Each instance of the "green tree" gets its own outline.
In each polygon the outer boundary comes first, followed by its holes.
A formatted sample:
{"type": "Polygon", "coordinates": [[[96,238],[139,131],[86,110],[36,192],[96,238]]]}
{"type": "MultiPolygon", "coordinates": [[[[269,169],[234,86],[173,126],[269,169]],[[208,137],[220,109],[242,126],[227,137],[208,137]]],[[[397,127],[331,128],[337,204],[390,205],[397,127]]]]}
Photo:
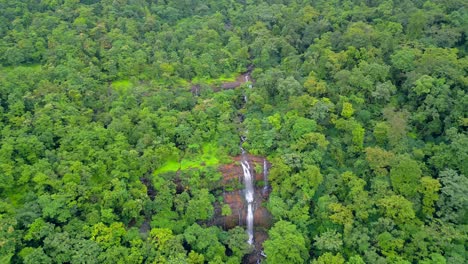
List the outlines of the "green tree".
{"type": "Polygon", "coordinates": [[[264,242],[264,251],[267,256],[268,263],[304,263],[308,258],[308,254],[306,246],[306,241],[300,232],[297,230],[295,225],[285,221],[278,221],[269,232],[269,239],[264,242]]]}
{"type": "Polygon", "coordinates": [[[40,248],[28,248],[31,250],[26,250],[22,251],[22,256],[24,263],[29,264],[37,263],[40,264],[48,264],[53,263],[52,259],[48,256],[45,253],[43,249],[39,247],[40,248]]]}
{"type": "Polygon", "coordinates": [[[369,165],[374,171],[377,175],[381,175],[383,176],[387,175],[389,167],[393,162],[395,156],[392,152],[388,152],[382,149],[377,147],[373,148],[374,147],[369,147],[365,149],[366,155],[366,161],[367,159],[369,165]]]}
{"type": "Polygon", "coordinates": [[[381,234],[377,236],[378,242],[378,244],[381,250],[382,254],[383,254],[388,257],[393,257],[397,256],[402,249],[404,245],[404,240],[398,238],[394,238],[389,232],[386,232],[381,234]]]}
{"type": "Polygon", "coordinates": [[[413,13],[409,19],[409,22],[407,28],[408,36],[411,38],[418,38],[422,36],[424,28],[426,25],[427,21],[427,17],[424,11],[422,10],[417,10],[417,11],[413,13]]]}
{"type": "Polygon", "coordinates": [[[311,263],[316,264],[344,264],[345,262],[345,260],[340,253],[339,253],[335,255],[329,252],[327,252],[320,256],[315,260],[311,263]]]}
{"type": "Polygon", "coordinates": [[[403,197],[396,195],[391,195],[393,196],[386,197],[379,200],[377,204],[380,208],[384,216],[388,217],[395,221],[398,224],[403,224],[408,223],[415,218],[415,213],[412,207],[412,203],[403,197]]]}
{"type": "Polygon", "coordinates": [[[438,193],[441,187],[441,185],[437,179],[435,179],[426,176],[421,178],[421,189],[420,191],[423,196],[422,204],[423,206],[422,210],[424,214],[430,217],[435,211],[434,204],[439,198],[439,197],[438,193]]]}
{"type": "Polygon", "coordinates": [[[207,220],[212,217],[214,213],[214,209],[212,203],[212,196],[207,189],[201,189],[195,193],[194,197],[189,201],[187,205],[186,216],[189,223],[198,220],[207,220]]]}
{"type": "Polygon", "coordinates": [[[468,210],[467,212],[468,199],[465,194],[468,190],[468,180],[463,174],[459,174],[455,171],[451,169],[447,169],[439,173],[440,182],[442,186],[439,200],[437,202],[439,209],[436,214],[441,218],[447,221],[455,223],[466,223],[468,219],[468,210]]]}
{"type": "Polygon", "coordinates": [[[325,252],[329,251],[334,252],[338,252],[342,249],[343,243],[341,234],[336,232],[336,230],[330,230],[325,232],[314,238],[315,242],[314,243],[314,247],[316,247],[321,252],[325,252]]]}
{"type": "Polygon", "coordinates": [[[346,118],[350,118],[353,115],[354,111],[353,106],[352,104],[348,102],[344,102],[342,108],[341,115],[346,118]]]}
{"type": "Polygon", "coordinates": [[[397,156],[395,160],[395,165],[393,165],[390,171],[390,177],[393,189],[395,190],[395,192],[409,198],[413,198],[417,194],[419,183],[421,177],[422,172],[420,168],[418,163],[407,156],[397,156]]]}
{"type": "Polygon", "coordinates": [[[253,248],[247,243],[245,242],[248,240],[248,236],[244,229],[238,226],[229,230],[227,234],[227,241],[223,242],[232,250],[234,256],[235,256],[240,260],[245,255],[249,253],[251,253],[253,248]]]}
{"type": "Polygon", "coordinates": [[[212,261],[216,259],[225,260],[225,247],[219,242],[218,236],[220,232],[218,228],[216,227],[203,228],[197,224],[193,224],[185,230],[184,234],[184,238],[192,247],[196,252],[201,254],[205,256],[207,261],[212,261]]]}

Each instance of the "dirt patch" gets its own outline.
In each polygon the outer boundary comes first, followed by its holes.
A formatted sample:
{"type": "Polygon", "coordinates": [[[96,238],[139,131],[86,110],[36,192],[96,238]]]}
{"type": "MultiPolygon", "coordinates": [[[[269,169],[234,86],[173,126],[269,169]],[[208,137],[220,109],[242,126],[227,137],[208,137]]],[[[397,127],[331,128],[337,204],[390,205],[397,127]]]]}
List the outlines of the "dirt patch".
{"type": "Polygon", "coordinates": [[[243,74],[238,76],[234,82],[230,82],[222,83],[221,85],[221,89],[234,89],[238,87],[247,82],[251,82],[252,80],[250,72],[247,72],[243,74]]]}

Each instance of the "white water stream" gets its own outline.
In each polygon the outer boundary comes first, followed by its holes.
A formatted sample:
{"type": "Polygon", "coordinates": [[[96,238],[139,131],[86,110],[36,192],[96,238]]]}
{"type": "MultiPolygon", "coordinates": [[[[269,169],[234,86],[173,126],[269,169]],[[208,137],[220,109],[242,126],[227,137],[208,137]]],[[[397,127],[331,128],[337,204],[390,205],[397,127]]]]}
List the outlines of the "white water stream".
{"type": "Polygon", "coordinates": [[[264,182],[263,193],[266,194],[268,190],[268,167],[266,159],[264,157],[263,164],[263,170],[264,182]]]}
{"type": "MultiPolygon", "coordinates": [[[[249,79],[249,75],[246,75],[244,76],[245,82],[249,82],[250,80],[249,79]]],[[[247,86],[250,88],[252,88],[252,84],[251,83],[247,86]]]]}
{"type": "MultiPolygon", "coordinates": [[[[245,136],[241,136],[241,149],[242,153],[241,164],[243,170],[244,186],[244,194],[247,205],[247,212],[246,221],[248,237],[249,237],[247,242],[251,245],[253,245],[254,239],[254,195],[255,193],[252,172],[252,170],[248,161],[248,158],[245,151],[242,147],[242,143],[245,142],[246,138],[245,136]]],[[[249,75],[244,75],[245,82],[249,82],[249,75]]],[[[244,93],[244,102],[247,103],[247,97],[244,93]]],[[[249,84],[249,88],[252,88],[252,84],[249,84]]],[[[244,132],[247,133],[247,131],[244,132]]]]}
{"type": "Polygon", "coordinates": [[[253,244],[254,232],[253,227],[254,229],[254,207],[253,209],[254,203],[254,193],[253,178],[251,172],[250,164],[249,164],[245,155],[245,151],[243,149],[243,154],[241,162],[244,178],[244,186],[245,184],[244,194],[247,204],[247,214],[246,218],[247,228],[247,232],[249,237],[248,242],[249,244],[253,244]]]}

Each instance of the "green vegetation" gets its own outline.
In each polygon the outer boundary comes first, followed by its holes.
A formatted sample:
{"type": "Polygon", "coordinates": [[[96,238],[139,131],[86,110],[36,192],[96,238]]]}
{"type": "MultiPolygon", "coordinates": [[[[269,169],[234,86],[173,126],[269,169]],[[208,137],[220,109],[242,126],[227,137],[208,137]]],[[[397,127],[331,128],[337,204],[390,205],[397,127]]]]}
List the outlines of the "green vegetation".
{"type": "Polygon", "coordinates": [[[227,75],[223,75],[217,78],[204,78],[196,77],[191,81],[195,84],[203,84],[214,85],[218,85],[222,83],[232,82],[236,81],[238,74],[234,73],[233,74],[227,75]]]}
{"type": "Polygon", "coordinates": [[[170,159],[163,163],[163,165],[157,169],[154,173],[155,177],[156,176],[161,173],[172,171],[173,172],[181,170],[196,169],[207,166],[215,166],[220,164],[220,159],[219,161],[218,157],[223,154],[218,153],[218,147],[212,143],[203,144],[202,149],[202,154],[194,156],[187,158],[182,158],[179,162],[178,160],[170,159]]]}
{"type": "MultiPolygon", "coordinates": [[[[176,160],[167,160],[162,166],[156,170],[154,174],[156,175],[160,173],[168,172],[172,171],[173,172],[180,170],[190,168],[187,166],[186,165],[183,169],[180,162],[176,160]]],[[[200,164],[195,162],[192,162],[192,165],[194,165],[198,167],[200,167],[200,164]]],[[[187,162],[184,163],[187,164],[187,162]]]]}
{"type": "Polygon", "coordinates": [[[132,87],[132,83],[128,80],[120,80],[112,82],[112,88],[117,91],[117,92],[121,94],[121,93],[125,93],[132,87]]]}
{"type": "Polygon", "coordinates": [[[243,226],[225,230],[220,217],[235,214],[222,193],[241,189],[237,178],[226,183],[218,168],[240,154],[240,136],[247,136],[242,148],[251,154],[267,157],[271,164],[268,182],[272,189],[266,206],[274,219],[265,242],[263,263],[448,263],[468,263],[468,187],[468,3],[461,0],[196,0],[186,1],[104,0],[0,1],[0,263],[192,263],[241,263],[252,250],[243,226]],[[220,89],[222,83],[234,82],[240,74],[251,70],[253,88],[220,89]]]}

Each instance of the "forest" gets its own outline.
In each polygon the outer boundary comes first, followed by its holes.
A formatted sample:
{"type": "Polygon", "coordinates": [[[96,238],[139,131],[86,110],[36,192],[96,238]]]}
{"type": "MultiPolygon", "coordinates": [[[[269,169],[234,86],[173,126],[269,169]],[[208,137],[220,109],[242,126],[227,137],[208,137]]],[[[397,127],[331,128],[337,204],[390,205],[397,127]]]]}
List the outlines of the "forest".
{"type": "Polygon", "coordinates": [[[462,264],[468,261],[468,4],[465,0],[47,0],[0,0],[0,263],[136,264],[141,263],[202,264],[234,263],[299,264],[462,264]],[[246,193],[247,171],[254,183],[253,190],[267,190],[252,203],[246,193]],[[253,244],[244,215],[253,207],[253,244]],[[259,211],[265,212],[266,224],[257,224],[259,211]],[[226,219],[238,219],[237,224],[228,226],[226,219]],[[233,196],[241,205],[239,210],[233,206],[233,196]]]}

